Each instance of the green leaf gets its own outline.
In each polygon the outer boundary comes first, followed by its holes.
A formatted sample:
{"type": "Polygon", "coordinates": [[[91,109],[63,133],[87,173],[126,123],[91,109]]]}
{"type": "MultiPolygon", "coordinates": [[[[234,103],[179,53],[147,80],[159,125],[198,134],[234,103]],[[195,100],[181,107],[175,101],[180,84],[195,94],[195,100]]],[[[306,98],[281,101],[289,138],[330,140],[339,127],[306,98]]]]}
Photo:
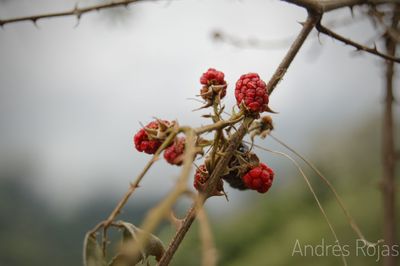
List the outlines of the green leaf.
{"type": "Polygon", "coordinates": [[[87,233],[84,240],[83,261],[84,266],[106,266],[106,261],[104,257],[103,256],[102,251],[98,243],[96,238],[93,234],[87,233]]]}

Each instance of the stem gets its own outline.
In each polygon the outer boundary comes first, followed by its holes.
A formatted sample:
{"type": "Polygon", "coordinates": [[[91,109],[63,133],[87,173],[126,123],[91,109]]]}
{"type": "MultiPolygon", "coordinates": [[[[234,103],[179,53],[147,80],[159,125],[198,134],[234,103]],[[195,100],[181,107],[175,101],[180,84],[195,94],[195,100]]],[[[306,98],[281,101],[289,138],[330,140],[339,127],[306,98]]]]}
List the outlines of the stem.
{"type": "Polygon", "coordinates": [[[231,137],[229,141],[229,145],[224,150],[225,155],[219,160],[215,168],[211,174],[207,183],[205,192],[201,195],[205,197],[199,203],[195,202],[185,217],[181,227],[179,229],[172,240],[168,248],[159,262],[158,266],[164,266],[169,265],[170,262],[177,249],[182,241],[193,222],[196,216],[197,204],[203,205],[205,201],[215,190],[220,179],[234,153],[240,145],[243,138],[247,132],[247,128],[253,122],[253,118],[246,117],[244,121],[236,133],[231,137]]]}
{"type": "MultiPolygon", "coordinates": [[[[396,227],[395,196],[395,166],[396,158],[394,135],[393,103],[394,99],[393,90],[394,62],[393,61],[387,61],[386,66],[386,91],[384,113],[382,158],[383,166],[383,190],[384,228],[384,234],[385,244],[393,248],[396,244],[396,227]]],[[[396,52],[396,42],[389,35],[386,40],[386,48],[388,54],[394,56],[396,52]]],[[[393,29],[397,29],[400,17],[400,4],[396,4],[394,7],[392,25],[393,29]]],[[[388,266],[396,266],[396,258],[391,252],[389,256],[385,256],[383,265],[388,266]]]]}
{"type": "MultiPolygon", "coordinates": [[[[212,172],[214,168],[215,164],[216,154],[218,150],[219,146],[219,141],[221,137],[222,133],[222,129],[217,129],[215,133],[214,134],[214,140],[211,152],[211,162],[209,171],[212,172]]],[[[216,123],[222,120],[220,118],[219,115],[218,104],[214,99],[213,107],[214,113],[213,122],[216,123]]]]}
{"type": "Polygon", "coordinates": [[[106,220],[100,223],[93,228],[89,233],[93,234],[103,226],[102,243],[102,251],[104,256],[106,256],[107,236],[107,230],[108,228],[119,214],[124,206],[127,202],[130,197],[139,185],[139,184],[152,165],[157,161],[158,157],[163,150],[171,143],[177,134],[177,132],[171,132],[167,139],[166,139],[153,156],[148,162],[142,171],[136,178],[134,182],[130,184],[130,188],[129,189],[122,198],[106,220]]]}
{"type": "Polygon", "coordinates": [[[0,25],[1,27],[7,24],[25,21],[31,21],[34,23],[41,19],[48,18],[58,17],[71,16],[76,16],[78,20],[80,19],[83,14],[95,11],[99,11],[99,10],[111,8],[119,6],[127,6],[132,3],[140,1],[141,0],[121,0],[119,1],[113,1],[109,3],[101,4],[80,8],[76,5],[72,10],[60,12],[49,13],[37,15],[18,17],[9,19],[1,20],[0,18],[0,25]]]}
{"type": "MultiPolygon", "coordinates": [[[[162,219],[166,217],[178,198],[187,191],[186,185],[192,166],[193,159],[196,153],[195,144],[195,132],[192,130],[186,130],[186,142],[185,146],[184,159],[180,176],[176,185],[174,189],[170,192],[166,198],[162,201],[153,209],[149,212],[140,227],[144,232],[148,233],[152,233],[160,223],[162,219]]],[[[134,250],[132,250],[132,254],[137,255],[140,251],[139,247],[145,247],[149,240],[146,234],[138,236],[137,245],[134,246],[134,250]]]]}

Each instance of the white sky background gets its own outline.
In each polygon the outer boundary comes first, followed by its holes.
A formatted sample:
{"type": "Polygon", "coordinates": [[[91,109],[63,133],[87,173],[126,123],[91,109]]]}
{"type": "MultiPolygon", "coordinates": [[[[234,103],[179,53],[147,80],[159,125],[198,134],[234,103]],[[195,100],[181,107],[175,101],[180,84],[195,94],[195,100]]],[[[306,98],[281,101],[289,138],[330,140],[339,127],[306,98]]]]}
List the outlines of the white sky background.
{"type": "MultiPolygon", "coordinates": [[[[27,160],[31,168],[28,177],[35,189],[53,202],[55,207],[76,206],[86,199],[102,194],[109,194],[119,198],[132,180],[150,157],[133,150],[132,136],[139,128],[139,121],[146,123],[154,116],[167,119],[178,119],[180,123],[196,126],[209,121],[199,119],[199,112],[190,112],[200,104],[186,99],[198,93],[200,75],[210,66],[225,72],[226,78],[230,85],[225,102],[228,110],[234,103],[234,83],[242,73],[257,72],[267,81],[285,54],[286,48],[269,50],[241,49],[212,41],[211,33],[215,28],[242,38],[254,37],[273,40],[295,35],[301,28],[297,22],[305,19],[306,13],[303,9],[279,1],[187,0],[173,1],[147,2],[131,5],[122,21],[112,19],[104,12],[83,15],[78,28],[74,17],[45,19],[38,22],[38,29],[28,22],[6,25],[0,34],[0,166],[27,160]]],[[[382,60],[370,55],[355,55],[354,50],[321,35],[321,46],[316,37],[307,42],[270,99],[270,106],[280,114],[275,116],[276,134],[304,152],[312,151],[315,136],[340,130],[357,123],[357,119],[379,112],[382,99],[382,60]]],[[[72,9],[76,1],[8,1],[0,6],[0,18],[72,9]]],[[[138,191],[137,196],[164,195],[174,183],[178,169],[159,162],[144,180],[142,189],[138,191]]],[[[366,41],[375,35],[368,18],[338,29],[338,31],[357,40],[366,41]]],[[[347,9],[326,16],[327,21],[351,16],[347,9]]],[[[276,162],[277,173],[285,173],[285,169],[276,162]]],[[[230,191],[231,200],[241,194],[230,191]]],[[[96,1],[80,1],[82,6],[96,1]]]]}

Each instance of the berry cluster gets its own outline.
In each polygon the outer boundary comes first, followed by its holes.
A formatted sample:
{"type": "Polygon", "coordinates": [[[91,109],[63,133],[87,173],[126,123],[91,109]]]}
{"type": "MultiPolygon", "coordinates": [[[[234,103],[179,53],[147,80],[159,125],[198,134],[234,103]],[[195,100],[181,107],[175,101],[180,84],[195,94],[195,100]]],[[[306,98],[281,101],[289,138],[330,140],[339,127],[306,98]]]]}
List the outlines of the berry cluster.
{"type": "MultiPolygon", "coordinates": [[[[225,173],[219,180],[213,195],[224,195],[223,180],[233,187],[240,190],[251,189],[263,193],[267,192],[272,184],[274,176],[273,170],[259,160],[258,156],[242,143],[232,158],[225,173]]],[[[248,130],[252,138],[256,135],[263,137],[267,136],[273,128],[271,116],[264,116],[258,121],[253,121],[255,118],[259,118],[261,112],[270,111],[268,105],[269,99],[265,82],[255,73],[248,73],[240,77],[235,86],[235,94],[237,105],[241,111],[240,115],[244,117],[248,116],[253,118],[252,123],[248,130]]],[[[156,120],[149,123],[135,134],[134,139],[135,146],[138,151],[150,154],[155,154],[167,137],[175,123],[163,120],[156,120]]],[[[207,103],[203,108],[211,106],[218,110],[221,99],[225,97],[227,86],[224,73],[213,68],[209,68],[200,78],[201,88],[200,95],[207,103]]],[[[204,164],[200,165],[195,172],[193,185],[195,189],[201,192],[205,191],[211,173],[209,169],[214,169],[215,163],[219,156],[217,151],[223,149],[223,142],[226,140],[222,133],[222,138],[217,142],[204,140],[199,137],[196,142],[199,149],[208,146],[214,151],[213,155],[206,155],[204,164]]],[[[178,166],[182,165],[185,147],[185,137],[176,137],[170,145],[164,149],[164,158],[169,164],[178,166]]],[[[212,117],[215,123],[219,118],[224,108],[224,107],[214,115],[204,116],[207,117],[212,117]]]]}

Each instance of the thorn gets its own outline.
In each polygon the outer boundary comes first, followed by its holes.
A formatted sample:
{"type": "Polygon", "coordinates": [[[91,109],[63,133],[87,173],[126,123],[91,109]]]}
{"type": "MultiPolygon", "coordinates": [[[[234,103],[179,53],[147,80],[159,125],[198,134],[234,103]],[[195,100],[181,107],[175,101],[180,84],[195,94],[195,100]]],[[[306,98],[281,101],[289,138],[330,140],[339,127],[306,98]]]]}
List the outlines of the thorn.
{"type": "Polygon", "coordinates": [[[306,22],[298,22],[300,25],[304,27],[305,23],[306,22]]]}
{"type": "Polygon", "coordinates": [[[77,4],[76,2],[72,11],[74,13],[78,13],[79,11],[78,3],[79,5],[78,1],[77,4]]]}
{"type": "Polygon", "coordinates": [[[138,188],[141,186],[139,184],[135,185],[131,182],[130,181],[130,186],[133,188],[138,188]]]}
{"type": "Polygon", "coordinates": [[[31,20],[34,26],[38,29],[40,29],[40,28],[37,23],[38,18],[37,20],[37,18],[32,18],[31,20]]]}
{"type": "Polygon", "coordinates": [[[272,113],[277,114],[278,112],[273,111],[268,105],[266,111],[272,113]]]}
{"type": "Polygon", "coordinates": [[[354,18],[354,6],[349,6],[349,7],[351,14],[352,18],[354,18]]]}
{"type": "Polygon", "coordinates": [[[75,29],[79,26],[80,22],[81,15],[77,15],[76,17],[77,19],[76,24],[74,26],[75,29]]]}
{"type": "Polygon", "coordinates": [[[224,197],[225,195],[225,199],[228,201],[226,202],[229,202],[229,198],[227,193],[226,193],[224,189],[223,188],[223,192],[222,190],[224,197]]]}
{"type": "Polygon", "coordinates": [[[318,41],[320,45],[324,45],[323,44],[320,37],[321,36],[321,32],[318,31],[317,34],[318,41]]]}
{"type": "Polygon", "coordinates": [[[211,105],[212,107],[212,103],[211,102],[206,104],[205,105],[200,107],[193,110],[192,109],[193,112],[196,111],[206,108],[210,107],[211,105]]]}

